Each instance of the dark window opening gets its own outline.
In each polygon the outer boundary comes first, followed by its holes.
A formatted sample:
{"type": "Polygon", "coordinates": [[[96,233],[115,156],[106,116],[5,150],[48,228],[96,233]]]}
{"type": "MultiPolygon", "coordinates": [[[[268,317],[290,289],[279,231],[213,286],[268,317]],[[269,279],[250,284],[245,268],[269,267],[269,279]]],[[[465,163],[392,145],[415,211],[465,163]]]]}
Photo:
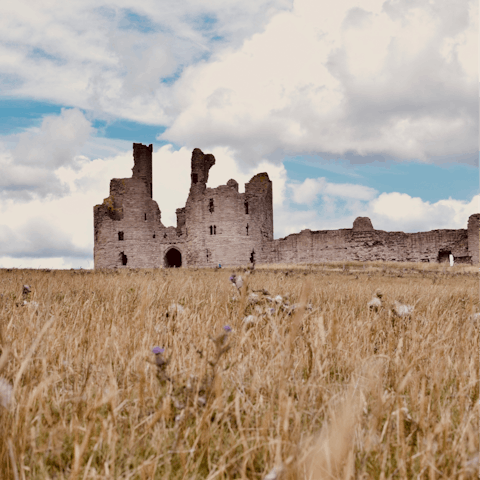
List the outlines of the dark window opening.
{"type": "Polygon", "coordinates": [[[156,235],[154,231],[153,236],[153,238],[156,238],[156,235]]]}
{"type": "Polygon", "coordinates": [[[253,249],[250,256],[250,263],[254,264],[255,262],[255,253],[253,249]]]}
{"type": "Polygon", "coordinates": [[[209,212],[212,213],[214,212],[214,203],[213,199],[210,199],[209,202],[209,212]]]}
{"type": "Polygon", "coordinates": [[[123,241],[124,239],[124,233],[125,232],[122,231],[118,232],[118,239],[119,241],[123,241]]]}
{"type": "Polygon", "coordinates": [[[144,216],[145,222],[147,219],[147,215],[145,212],[144,216]]]}
{"type": "Polygon", "coordinates": [[[209,261],[210,253],[208,249],[206,251],[206,256],[207,262],[209,261]]]}
{"type": "Polygon", "coordinates": [[[249,233],[249,226],[247,223],[246,230],[246,234],[248,237],[249,233]]]}
{"type": "Polygon", "coordinates": [[[182,257],[180,251],[175,248],[172,248],[166,253],[165,258],[165,267],[170,268],[178,268],[182,266],[182,257]]]}
{"type": "Polygon", "coordinates": [[[210,235],[213,235],[213,226],[210,226],[210,235]]]}
{"type": "Polygon", "coordinates": [[[123,265],[127,265],[127,256],[123,253],[125,252],[120,252],[120,257],[122,264],[123,265]]]}
{"type": "Polygon", "coordinates": [[[245,210],[245,214],[249,214],[249,208],[248,201],[246,201],[244,202],[245,210]]]}
{"type": "Polygon", "coordinates": [[[449,262],[449,257],[451,253],[451,251],[444,250],[440,250],[438,256],[438,262],[440,263],[444,263],[449,262]]]}
{"type": "Polygon", "coordinates": [[[167,233],[164,233],[163,238],[167,238],[167,233]]]}
{"type": "Polygon", "coordinates": [[[215,236],[216,234],[216,227],[214,224],[213,228],[213,232],[215,236]]]}
{"type": "Polygon", "coordinates": [[[197,173],[193,173],[192,176],[192,182],[193,184],[197,184],[198,182],[198,175],[197,173]]]}

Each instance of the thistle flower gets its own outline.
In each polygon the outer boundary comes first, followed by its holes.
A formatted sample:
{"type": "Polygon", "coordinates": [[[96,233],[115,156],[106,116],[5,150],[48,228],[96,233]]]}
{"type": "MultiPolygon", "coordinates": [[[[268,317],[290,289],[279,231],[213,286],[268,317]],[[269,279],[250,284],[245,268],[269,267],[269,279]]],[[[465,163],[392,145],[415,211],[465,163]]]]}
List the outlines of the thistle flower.
{"type": "Polygon", "coordinates": [[[230,276],[230,280],[232,283],[237,289],[241,289],[241,288],[243,285],[243,280],[241,276],[236,277],[238,276],[236,274],[233,274],[230,276]]]}
{"type": "Polygon", "coordinates": [[[232,329],[229,325],[225,325],[223,328],[227,333],[231,332],[232,329]]]}
{"type": "Polygon", "coordinates": [[[252,326],[256,324],[257,322],[257,317],[256,317],[253,315],[249,315],[245,317],[242,322],[245,326],[252,326]]]}
{"type": "Polygon", "coordinates": [[[156,354],[154,355],[162,354],[164,353],[164,349],[160,347],[157,346],[152,349],[152,353],[156,354]]]}
{"type": "Polygon", "coordinates": [[[413,312],[415,307],[413,306],[415,305],[409,305],[401,304],[400,302],[396,301],[395,300],[395,304],[393,308],[393,311],[397,316],[402,317],[406,317],[410,316],[413,312]]]}

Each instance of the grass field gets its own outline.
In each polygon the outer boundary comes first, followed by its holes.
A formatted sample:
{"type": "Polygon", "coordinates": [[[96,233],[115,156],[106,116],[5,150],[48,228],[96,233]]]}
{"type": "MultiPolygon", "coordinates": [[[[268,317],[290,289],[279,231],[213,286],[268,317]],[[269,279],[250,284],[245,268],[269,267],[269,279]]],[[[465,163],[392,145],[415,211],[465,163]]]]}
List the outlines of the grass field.
{"type": "Polygon", "coordinates": [[[245,283],[238,291],[229,279],[234,270],[183,269],[99,272],[77,271],[0,270],[0,477],[4,479],[277,479],[479,478],[479,322],[471,315],[480,311],[478,267],[422,264],[340,264],[258,267],[250,276],[238,269],[245,283]],[[416,307],[411,315],[400,317],[392,309],[396,300],[416,307]],[[375,312],[366,306],[379,289],[384,304],[375,312]],[[31,285],[30,294],[22,295],[23,284],[31,285]],[[164,353],[152,354],[155,345],[164,349],[164,353]]]}

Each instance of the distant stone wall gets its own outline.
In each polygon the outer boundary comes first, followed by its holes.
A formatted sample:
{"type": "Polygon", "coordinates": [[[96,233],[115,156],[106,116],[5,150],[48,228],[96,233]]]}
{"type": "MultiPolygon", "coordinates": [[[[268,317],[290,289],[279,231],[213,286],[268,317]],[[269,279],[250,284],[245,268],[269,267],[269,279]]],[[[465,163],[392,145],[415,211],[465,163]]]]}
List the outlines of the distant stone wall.
{"type": "Polygon", "coordinates": [[[458,261],[470,263],[468,248],[468,237],[467,230],[439,230],[417,233],[389,232],[374,230],[360,231],[351,229],[320,231],[303,230],[300,234],[292,234],[282,239],[274,240],[270,259],[270,263],[318,263],[332,261],[368,261],[435,262],[448,260],[448,254],[452,253],[458,261]]]}
{"type": "Polygon", "coordinates": [[[162,224],[160,208],[152,198],[152,145],[133,144],[134,165],[131,178],[110,180],[110,196],[94,208],[94,268],[159,268],[167,266],[190,266],[213,267],[221,264],[225,266],[239,266],[254,263],[284,263],[291,264],[354,260],[363,261],[447,262],[452,253],[457,263],[479,264],[479,236],[480,214],[471,215],[467,229],[434,231],[415,233],[376,231],[368,217],[357,217],[351,229],[316,231],[305,230],[274,241],[273,229],[272,183],[266,173],[258,173],[245,186],[245,193],[239,193],[237,182],[232,179],[217,188],[207,188],[209,171],[215,164],[215,156],[193,149],[191,163],[191,186],[185,206],[176,210],[177,226],[166,227],[162,224]]]}

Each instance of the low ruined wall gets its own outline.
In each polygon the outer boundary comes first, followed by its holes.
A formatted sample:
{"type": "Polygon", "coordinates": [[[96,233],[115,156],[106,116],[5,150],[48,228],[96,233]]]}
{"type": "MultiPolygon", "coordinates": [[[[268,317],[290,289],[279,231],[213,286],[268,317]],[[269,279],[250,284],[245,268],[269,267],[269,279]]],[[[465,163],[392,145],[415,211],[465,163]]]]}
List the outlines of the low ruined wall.
{"type": "Polygon", "coordinates": [[[388,232],[375,230],[371,231],[355,231],[351,228],[342,230],[318,231],[303,230],[300,234],[293,234],[273,242],[270,257],[270,263],[318,263],[332,261],[373,261],[436,262],[440,260],[448,259],[448,252],[452,253],[455,257],[466,262],[470,262],[468,250],[468,235],[466,229],[454,230],[438,230],[418,233],[388,232]]]}

